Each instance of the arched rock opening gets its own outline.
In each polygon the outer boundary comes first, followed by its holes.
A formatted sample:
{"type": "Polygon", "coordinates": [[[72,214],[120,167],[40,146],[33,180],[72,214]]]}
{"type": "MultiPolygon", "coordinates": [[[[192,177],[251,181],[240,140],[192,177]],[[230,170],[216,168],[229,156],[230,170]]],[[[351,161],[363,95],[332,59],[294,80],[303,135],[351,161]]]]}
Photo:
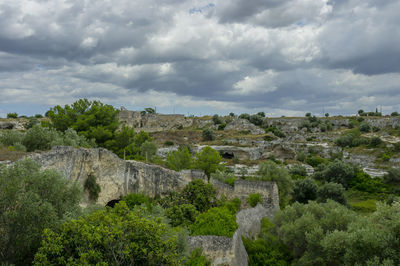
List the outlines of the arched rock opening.
{"type": "Polygon", "coordinates": [[[122,199],[114,199],[110,201],[106,204],[106,207],[111,207],[112,208],[122,199]]]}
{"type": "Polygon", "coordinates": [[[234,158],[234,154],[230,152],[224,152],[223,154],[222,152],[222,157],[226,159],[233,159],[234,158]]]}

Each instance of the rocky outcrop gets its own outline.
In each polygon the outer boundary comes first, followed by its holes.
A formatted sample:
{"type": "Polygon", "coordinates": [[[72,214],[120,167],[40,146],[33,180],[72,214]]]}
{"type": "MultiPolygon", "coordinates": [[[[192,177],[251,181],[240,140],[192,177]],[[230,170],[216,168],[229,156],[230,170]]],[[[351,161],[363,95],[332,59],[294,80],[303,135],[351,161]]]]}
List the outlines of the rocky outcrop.
{"type": "MultiPolygon", "coordinates": [[[[108,150],[100,148],[92,149],[78,149],[70,147],[55,147],[51,151],[44,153],[31,155],[31,157],[45,168],[55,168],[63,174],[70,181],[77,182],[83,186],[88,176],[93,174],[97,179],[97,183],[100,185],[101,189],[97,203],[104,205],[108,202],[112,200],[118,199],[129,193],[133,193],[142,192],[150,196],[154,196],[164,194],[170,191],[181,189],[192,180],[192,171],[186,171],[178,172],[158,166],[135,161],[125,161],[119,158],[108,150]]],[[[204,174],[201,175],[205,178],[204,174]]],[[[199,175],[193,174],[199,177],[199,175]]]]}
{"type": "Polygon", "coordinates": [[[5,130],[3,129],[14,130],[25,130],[25,128],[23,124],[17,121],[0,121],[0,129],[5,130]]]}
{"type": "Polygon", "coordinates": [[[226,125],[227,126],[223,129],[226,131],[248,131],[252,134],[256,135],[261,134],[265,134],[265,131],[262,129],[249,122],[247,119],[234,119],[233,121],[226,125]]]}

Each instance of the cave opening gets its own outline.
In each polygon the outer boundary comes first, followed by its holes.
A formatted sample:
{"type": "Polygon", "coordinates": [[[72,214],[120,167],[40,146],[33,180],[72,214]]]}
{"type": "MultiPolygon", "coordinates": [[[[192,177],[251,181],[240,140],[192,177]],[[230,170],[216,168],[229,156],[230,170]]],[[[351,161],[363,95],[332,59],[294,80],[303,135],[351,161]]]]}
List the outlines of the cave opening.
{"type": "Polygon", "coordinates": [[[122,199],[114,199],[110,201],[106,204],[106,208],[107,207],[115,208],[113,207],[122,199]]]}
{"type": "Polygon", "coordinates": [[[228,159],[233,159],[234,158],[234,154],[229,152],[224,152],[222,155],[223,158],[228,159]]]}

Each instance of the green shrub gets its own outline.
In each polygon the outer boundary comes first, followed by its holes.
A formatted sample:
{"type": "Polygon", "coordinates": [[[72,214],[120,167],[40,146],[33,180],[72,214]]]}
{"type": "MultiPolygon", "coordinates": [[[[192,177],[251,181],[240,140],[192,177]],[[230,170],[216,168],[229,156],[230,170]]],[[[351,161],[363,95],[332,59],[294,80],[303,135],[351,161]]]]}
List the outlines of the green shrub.
{"type": "Polygon", "coordinates": [[[365,122],[362,122],[359,127],[359,129],[361,132],[365,132],[367,133],[371,131],[371,128],[369,124],[365,122]]]}
{"type": "Polygon", "coordinates": [[[23,144],[16,142],[18,143],[16,143],[12,146],[10,147],[14,147],[12,148],[16,151],[26,152],[27,149],[26,148],[23,144]]]}
{"type": "Polygon", "coordinates": [[[314,181],[310,179],[303,179],[299,180],[296,180],[294,183],[292,195],[292,201],[295,202],[306,203],[310,200],[315,200],[317,197],[317,193],[318,187],[314,181]]]}
{"type": "Polygon", "coordinates": [[[305,167],[299,164],[294,164],[289,170],[290,173],[293,177],[294,175],[299,176],[306,177],[307,175],[307,171],[305,167]]]}
{"type": "Polygon", "coordinates": [[[202,132],[202,136],[204,141],[210,141],[214,140],[214,134],[212,130],[208,129],[204,129],[202,132]]]}
{"type": "Polygon", "coordinates": [[[84,188],[89,194],[89,199],[94,202],[97,201],[100,191],[101,193],[101,188],[97,183],[97,178],[93,175],[89,175],[84,184],[84,188]]]}
{"type": "Polygon", "coordinates": [[[229,210],[225,207],[217,207],[209,209],[207,212],[198,215],[194,223],[190,227],[192,235],[212,235],[221,236],[232,237],[238,226],[236,222],[236,215],[229,210]]]}
{"type": "Polygon", "coordinates": [[[362,171],[358,171],[356,175],[349,181],[349,187],[350,187],[357,190],[372,193],[382,193],[386,191],[385,187],[381,179],[377,178],[372,178],[366,173],[362,171]]]}
{"type": "Polygon", "coordinates": [[[399,116],[399,113],[395,111],[396,112],[392,112],[391,115],[392,116],[399,116]]]}
{"type": "Polygon", "coordinates": [[[29,159],[23,159],[8,166],[0,165],[0,260],[2,265],[31,265],[35,253],[44,239],[42,235],[44,228],[57,229],[62,223],[79,214],[80,210],[79,204],[81,197],[80,189],[77,184],[67,180],[59,173],[54,170],[41,170],[39,164],[29,159]]]}
{"type": "Polygon", "coordinates": [[[263,122],[264,118],[262,116],[255,114],[253,115],[251,115],[249,119],[249,121],[253,124],[257,126],[261,126],[263,122]]]}
{"type": "Polygon", "coordinates": [[[175,205],[165,210],[165,216],[170,220],[170,224],[174,227],[181,226],[189,226],[194,223],[195,220],[199,213],[196,209],[192,204],[183,204],[179,205],[175,205]]]}
{"type": "Polygon", "coordinates": [[[325,164],[329,161],[328,160],[320,157],[316,155],[310,155],[306,158],[305,162],[310,165],[314,167],[316,167],[321,164],[325,164]]]}
{"type": "Polygon", "coordinates": [[[376,201],[373,199],[363,201],[350,203],[351,208],[355,211],[365,213],[371,213],[375,211],[376,211],[376,201]]]}
{"type": "Polygon", "coordinates": [[[202,255],[202,250],[201,248],[197,248],[193,250],[184,265],[187,266],[209,266],[211,265],[211,261],[209,261],[206,257],[202,255]]]}
{"type": "Polygon", "coordinates": [[[164,146],[173,146],[174,144],[174,142],[172,141],[168,141],[170,140],[164,142],[164,146]]]}
{"type": "Polygon", "coordinates": [[[145,204],[148,208],[150,205],[150,199],[147,195],[140,193],[130,193],[122,198],[121,200],[125,202],[130,209],[133,209],[135,206],[145,204]]]}
{"type": "Polygon", "coordinates": [[[7,113],[7,118],[18,118],[18,114],[14,112],[15,113],[7,113]]]}
{"type": "Polygon", "coordinates": [[[216,114],[214,115],[213,115],[212,119],[214,123],[214,125],[222,124],[222,121],[220,117],[216,114]]]}
{"type": "Polygon", "coordinates": [[[391,158],[391,156],[385,153],[384,152],[381,156],[381,158],[384,162],[388,162],[391,158]]]}
{"type": "Polygon", "coordinates": [[[26,147],[28,151],[41,150],[48,150],[52,147],[54,142],[57,142],[60,137],[61,137],[59,132],[58,132],[54,129],[50,128],[46,128],[39,126],[33,126],[32,128],[27,131],[22,142],[22,144],[26,147]]]}
{"type": "Polygon", "coordinates": [[[258,203],[262,203],[262,201],[261,194],[257,193],[252,193],[254,194],[250,194],[246,200],[249,204],[251,207],[255,207],[258,203]]]}
{"type": "Polygon", "coordinates": [[[357,166],[351,163],[344,162],[337,160],[333,162],[328,163],[325,167],[318,169],[314,174],[314,178],[326,182],[332,182],[342,184],[347,189],[351,180],[355,177],[359,170],[357,166]]]}
{"type": "Polygon", "coordinates": [[[12,146],[17,143],[22,143],[24,137],[24,133],[17,131],[8,130],[4,130],[0,132],[0,143],[1,143],[6,146],[12,146]]]}
{"type": "Polygon", "coordinates": [[[296,156],[296,160],[300,161],[301,162],[305,162],[306,156],[306,154],[302,151],[298,151],[300,152],[297,152],[296,156]]]}
{"type": "Polygon", "coordinates": [[[317,196],[317,201],[320,202],[327,202],[327,200],[333,200],[341,204],[346,205],[346,199],[344,193],[345,189],[342,185],[337,183],[329,182],[330,183],[326,183],[319,188],[318,187],[317,196]]]}
{"type": "Polygon", "coordinates": [[[375,126],[373,126],[372,131],[375,132],[379,132],[380,130],[380,128],[375,126]]]}
{"type": "Polygon", "coordinates": [[[193,159],[192,155],[189,150],[187,146],[176,151],[172,151],[168,153],[166,162],[167,162],[168,167],[176,171],[179,171],[185,169],[191,169],[193,165],[193,159]]]}
{"type": "Polygon", "coordinates": [[[215,205],[216,201],[216,191],[213,185],[204,183],[204,181],[200,179],[195,179],[185,186],[181,194],[184,200],[188,203],[194,205],[199,212],[203,212],[207,210],[211,207],[215,205]]]}
{"type": "Polygon", "coordinates": [[[378,137],[375,136],[371,138],[370,141],[369,146],[372,147],[378,147],[382,142],[382,140],[378,137]]]}

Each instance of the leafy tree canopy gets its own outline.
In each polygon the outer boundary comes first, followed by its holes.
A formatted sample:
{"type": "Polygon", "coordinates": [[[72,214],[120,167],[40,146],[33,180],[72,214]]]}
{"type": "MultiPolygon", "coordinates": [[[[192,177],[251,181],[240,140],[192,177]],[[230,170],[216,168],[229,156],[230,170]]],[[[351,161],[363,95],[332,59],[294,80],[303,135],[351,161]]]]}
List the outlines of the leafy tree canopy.
{"type": "Polygon", "coordinates": [[[47,170],[41,171],[39,165],[31,160],[22,160],[8,167],[0,165],[0,261],[11,264],[24,265],[30,264],[40,244],[42,231],[46,228],[55,229],[59,224],[70,216],[76,214],[79,210],[79,203],[81,196],[80,189],[75,185],[71,185],[58,173],[52,170],[47,170]]]}
{"type": "Polygon", "coordinates": [[[75,129],[79,134],[84,136],[89,139],[95,138],[97,145],[104,146],[105,141],[112,139],[114,133],[118,127],[118,113],[119,111],[110,105],[106,105],[98,101],[90,101],[87,99],[81,99],[70,105],[65,105],[64,108],[58,105],[50,109],[46,114],[52,120],[52,124],[57,130],[64,131],[70,128],[75,129]]]}
{"type": "Polygon", "coordinates": [[[82,218],[63,224],[59,232],[48,229],[44,231],[44,240],[41,247],[35,257],[34,265],[48,265],[52,264],[57,265],[134,265],[180,265],[184,257],[178,241],[179,237],[178,231],[170,229],[160,218],[153,217],[146,214],[145,209],[137,208],[130,210],[123,200],[122,201],[113,208],[108,208],[101,210],[82,218]]]}
{"type": "Polygon", "coordinates": [[[215,173],[218,168],[219,164],[221,161],[221,157],[219,153],[215,150],[208,146],[207,146],[200,152],[196,154],[196,156],[195,167],[204,171],[208,178],[210,178],[211,173],[215,173]]]}

